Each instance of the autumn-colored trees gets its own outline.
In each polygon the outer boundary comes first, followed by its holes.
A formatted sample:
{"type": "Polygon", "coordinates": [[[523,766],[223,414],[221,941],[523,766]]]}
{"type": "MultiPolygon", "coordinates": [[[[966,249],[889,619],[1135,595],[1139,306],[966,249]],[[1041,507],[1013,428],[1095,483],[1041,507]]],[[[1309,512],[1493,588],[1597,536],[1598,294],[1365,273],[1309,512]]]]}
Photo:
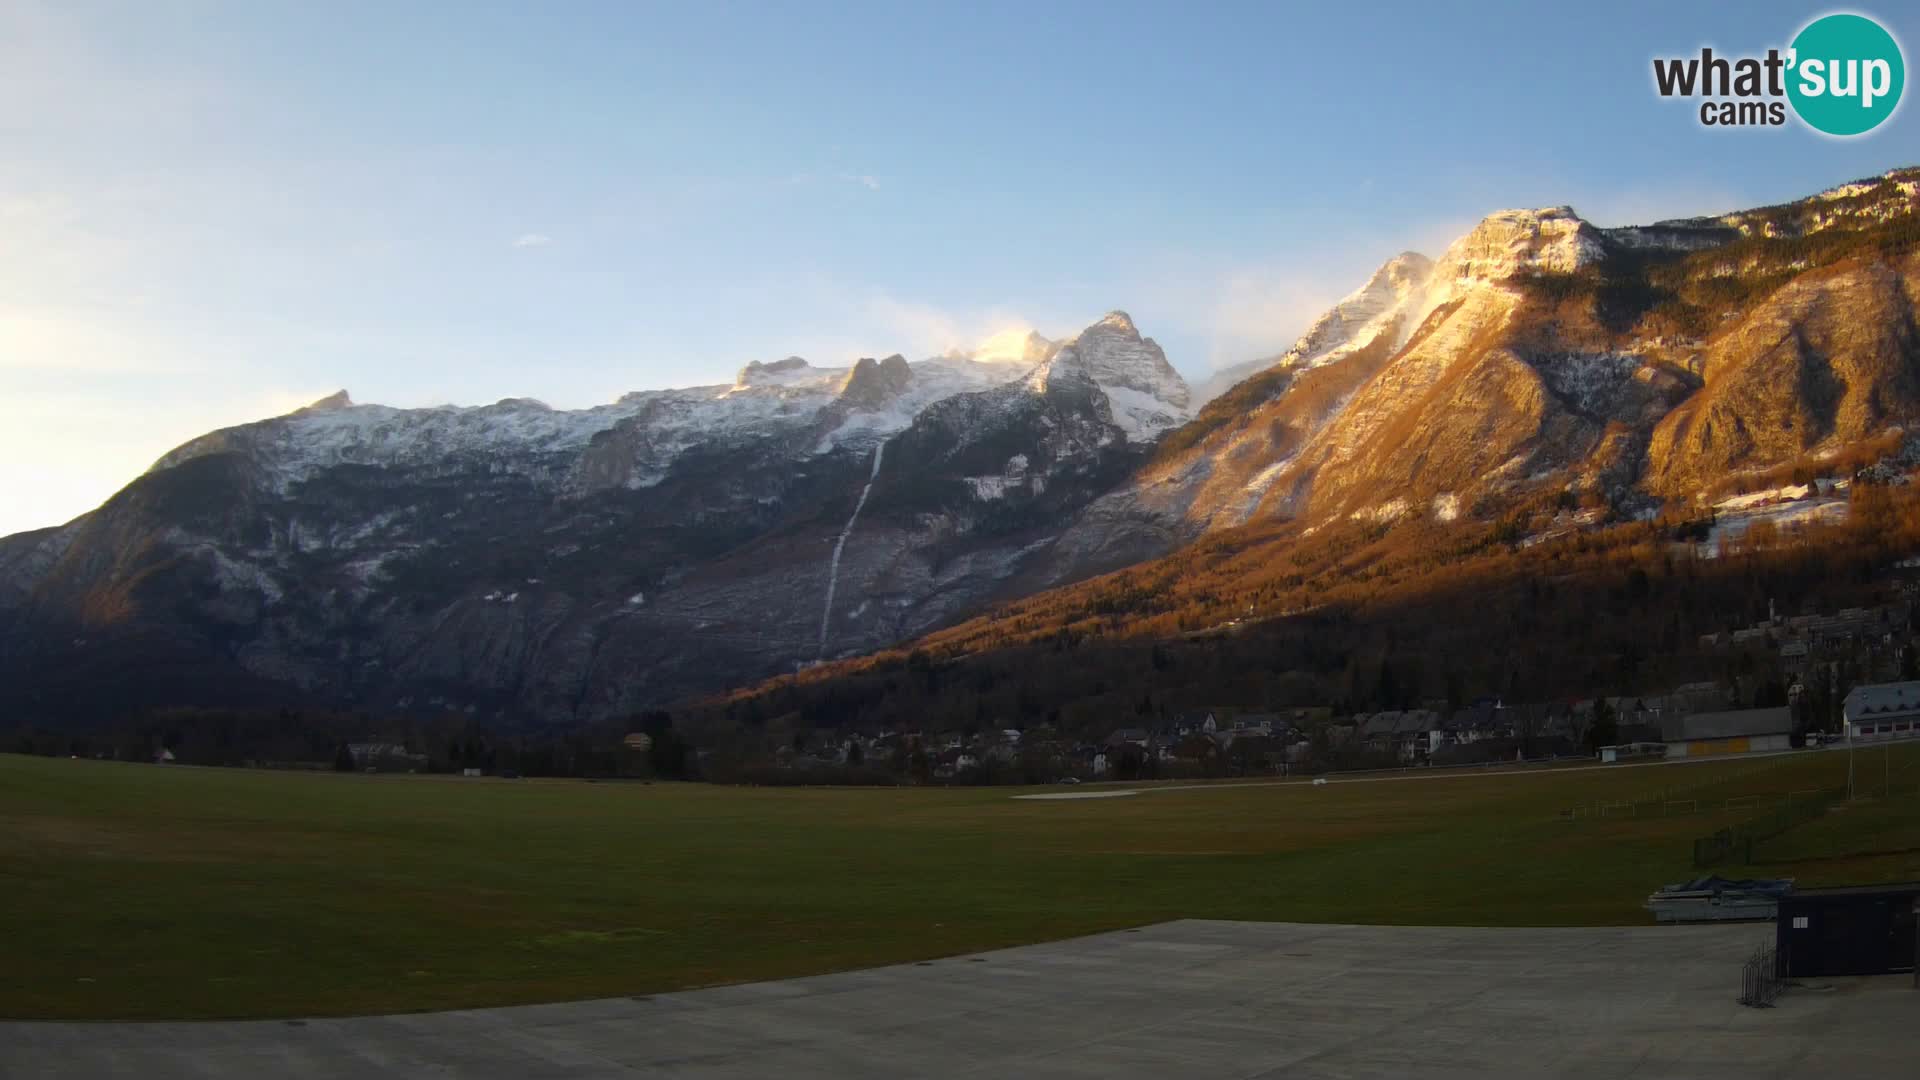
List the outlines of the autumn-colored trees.
{"type": "Polygon", "coordinates": [[[1311,533],[1272,521],[1217,534],[1173,555],[1074,586],[1027,598],[898,650],[822,667],[727,699],[686,705],[677,714],[697,727],[731,731],[747,714],[801,711],[817,723],[866,729],[952,730],[1053,724],[1072,738],[1093,738],[1123,726],[1142,726],[1183,709],[1221,704],[1262,710],[1325,704],[1349,711],[1427,703],[1451,706],[1485,695],[1540,701],[1656,691],[1705,678],[1756,686],[1783,682],[1777,658],[1731,657],[1701,646],[1700,636],[1751,625],[1776,610],[1795,614],[1882,602],[1896,591],[1887,579],[1892,562],[1920,551],[1920,495],[1910,486],[1861,484],[1844,522],[1785,527],[1758,523],[1722,558],[1704,558],[1690,519],[1682,516],[1584,529],[1554,524],[1565,511],[1553,504],[1518,505],[1500,519],[1518,524],[1407,522],[1387,527],[1345,521],[1311,533]]]}

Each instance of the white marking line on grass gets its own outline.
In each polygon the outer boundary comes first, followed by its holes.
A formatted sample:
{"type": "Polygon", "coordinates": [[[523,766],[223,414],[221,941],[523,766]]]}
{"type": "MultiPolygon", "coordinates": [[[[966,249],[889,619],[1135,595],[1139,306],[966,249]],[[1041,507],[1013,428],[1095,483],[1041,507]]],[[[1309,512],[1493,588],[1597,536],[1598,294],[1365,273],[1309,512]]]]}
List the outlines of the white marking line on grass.
{"type": "Polygon", "coordinates": [[[1141,790],[1102,790],[1098,791],[1031,794],[1013,796],[1012,798],[1022,800],[1068,800],[1114,798],[1141,794],[1141,790]]]}

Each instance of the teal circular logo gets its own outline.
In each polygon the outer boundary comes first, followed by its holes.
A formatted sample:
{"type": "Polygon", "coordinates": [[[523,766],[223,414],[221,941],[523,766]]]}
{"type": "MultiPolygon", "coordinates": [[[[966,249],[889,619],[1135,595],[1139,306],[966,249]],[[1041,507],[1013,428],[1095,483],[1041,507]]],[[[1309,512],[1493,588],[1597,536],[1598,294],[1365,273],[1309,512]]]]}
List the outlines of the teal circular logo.
{"type": "Polygon", "coordinates": [[[1798,33],[1791,45],[1788,97],[1798,116],[1814,129],[1833,136],[1854,136],[1870,131],[1891,116],[1899,102],[1904,84],[1904,60],[1899,46],[1891,34],[1873,19],[1853,14],[1833,14],[1816,19],[1798,33]]]}

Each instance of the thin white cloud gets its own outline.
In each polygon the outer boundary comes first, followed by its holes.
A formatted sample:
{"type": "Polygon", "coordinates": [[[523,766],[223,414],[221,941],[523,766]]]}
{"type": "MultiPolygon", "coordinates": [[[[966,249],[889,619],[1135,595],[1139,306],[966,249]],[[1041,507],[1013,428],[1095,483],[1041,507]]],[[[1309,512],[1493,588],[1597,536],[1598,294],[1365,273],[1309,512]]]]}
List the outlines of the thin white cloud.
{"type": "Polygon", "coordinates": [[[1284,347],[1312,321],[1354,284],[1289,269],[1258,267],[1231,271],[1220,280],[1210,322],[1216,346],[1215,362],[1236,356],[1284,347]]]}
{"type": "Polygon", "coordinates": [[[895,343],[888,351],[897,351],[914,358],[940,354],[952,349],[971,349],[998,333],[1008,330],[1029,328],[1031,324],[1016,314],[1002,309],[989,309],[958,312],[921,302],[901,299],[881,290],[873,290],[850,305],[850,314],[856,325],[869,328],[895,343]]]}
{"type": "Polygon", "coordinates": [[[515,249],[525,249],[549,246],[553,242],[551,237],[542,233],[526,233],[519,236],[512,241],[510,246],[515,249]]]}
{"type": "MultiPolygon", "coordinates": [[[[1417,252],[1433,259],[1439,259],[1452,244],[1469,234],[1485,216],[1462,216],[1439,218],[1412,226],[1405,230],[1406,239],[1401,249],[1417,252]]],[[[1485,214],[1493,214],[1503,207],[1489,207],[1485,214]]],[[[1363,281],[1355,279],[1350,287],[1358,287],[1363,281]]]]}
{"type": "Polygon", "coordinates": [[[879,180],[874,176],[867,174],[842,173],[838,175],[841,180],[861,185],[872,191],[880,190],[881,185],[879,180]]]}
{"type": "Polygon", "coordinates": [[[1047,311],[1039,316],[1004,305],[945,306],[895,294],[881,287],[858,284],[820,274],[806,274],[780,280],[781,292],[802,299],[810,317],[800,324],[789,323],[773,329],[761,349],[766,356],[796,354],[822,365],[842,364],[862,356],[883,356],[898,352],[912,361],[937,356],[953,349],[971,350],[1003,331],[1033,329],[1052,339],[1075,333],[1100,315],[1097,311],[1062,319],[1047,311]]]}
{"type": "Polygon", "coordinates": [[[1359,284],[1367,273],[1349,256],[1319,260],[1312,269],[1303,269],[1301,261],[1245,261],[1224,265],[1216,255],[1203,252],[1164,252],[1144,263],[1151,269],[1120,283],[1112,306],[1128,306],[1144,333],[1155,336],[1168,351],[1168,361],[1191,380],[1204,379],[1213,372],[1284,351],[1320,312],[1359,284]]]}

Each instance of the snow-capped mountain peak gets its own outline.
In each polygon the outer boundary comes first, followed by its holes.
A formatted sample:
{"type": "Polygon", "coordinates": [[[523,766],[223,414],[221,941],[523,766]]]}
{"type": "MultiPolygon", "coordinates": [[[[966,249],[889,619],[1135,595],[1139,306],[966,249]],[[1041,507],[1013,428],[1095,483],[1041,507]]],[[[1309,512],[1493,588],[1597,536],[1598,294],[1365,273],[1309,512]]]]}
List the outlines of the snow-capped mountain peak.
{"type": "Polygon", "coordinates": [[[838,401],[854,407],[878,408],[906,391],[913,378],[912,368],[901,354],[893,354],[880,361],[863,357],[848,371],[839,388],[838,401]]]}
{"type": "Polygon", "coordinates": [[[1320,316],[1280,360],[1279,364],[1311,368],[1335,361],[1373,339],[1381,329],[1406,314],[1406,308],[1430,281],[1435,264],[1424,255],[1410,251],[1401,253],[1382,265],[1363,285],[1320,316]]]}
{"type": "Polygon", "coordinates": [[[811,366],[807,360],[798,356],[789,356],[783,359],[771,362],[751,361],[737,373],[734,388],[743,389],[758,386],[789,385],[819,377],[821,372],[811,366]]]}
{"type": "Polygon", "coordinates": [[[1504,281],[1520,273],[1534,271],[1568,273],[1601,260],[1605,255],[1599,231],[1579,216],[1569,205],[1548,208],[1503,210],[1487,216],[1475,228],[1449,246],[1437,262],[1437,280],[1480,283],[1504,281]]]}
{"type": "Polygon", "coordinates": [[[1418,252],[1405,251],[1382,264],[1363,285],[1322,313],[1285,353],[1215,371],[1196,396],[1196,406],[1209,401],[1248,378],[1275,367],[1310,369],[1339,361],[1376,340],[1382,332],[1398,327],[1402,338],[1412,330],[1402,324],[1411,309],[1421,301],[1433,273],[1433,261],[1418,252]]]}
{"type": "Polygon", "coordinates": [[[1009,364],[1029,368],[1048,359],[1059,348],[1059,343],[1049,340],[1031,328],[1016,328],[996,333],[972,350],[952,349],[945,355],[946,360],[967,360],[984,364],[1009,364]]]}
{"type": "MultiPolygon", "coordinates": [[[[1202,404],[1247,378],[1274,367],[1315,368],[1340,361],[1379,340],[1382,331],[1394,330],[1393,346],[1404,345],[1433,312],[1470,291],[1489,286],[1499,287],[1517,275],[1539,272],[1570,273],[1605,258],[1604,235],[1567,205],[1549,208],[1504,210],[1489,215],[1447,248],[1438,261],[1408,250],[1383,263],[1362,286],[1321,314],[1283,355],[1219,371],[1207,381],[1200,396],[1202,404]]],[[[1128,322],[1122,312],[1108,318],[1128,322]]]]}
{"type": "Polygon", "coordinates": [[[1157,342],[1141,336],[1128,314],[1114,310],[1059,347],[1058,351],[1029,377],[1029,384],[1038,392],[1064,378],[1086,380],[1106,394],[1115,422],[1132,441],[1145,441],[1191,418],[1191,393],[1186,383],[1167,361],[1157,342]]]}
{"type": "Polygon", "coordinates": [[[212,432],[173,450],[117,499],[63,534],[0,549],[0,605],[40,580],[78,583],[76,605],[99,575],[47,571],[72,544],[115,566],[165,566],[153,610],[174,610],[177,596],[219,594],[210,619],[231,621],[251,644],[235,669],[404,706],[461,679],[462,706],[572,717],[628,708],[635,696],[702,687],[717,648],[757,672],[850,648],[872,648],[969,612],[1044,553],[1045,533],[1146,458],[1150,440],[1187,419],[1188,390],[1155,343],[1117,313],[1061,344],[1023,327],[961,352],[911,362],[899,354],[825,367],[796,356],[748,363],[731,379],[708,385],[634,392],[592,409],[556,409],[529,398],[417,408],[355,403],[344,391],[282,416],[212,432]],[[341,628],[378,625],[346,658],[339,647],[341,628]],[[567,658],[550,666],[524,649],[534,640],[567,658]],[[519,690],[508,685],[523,668],[540,674],[519,690]]]}
{"type": "Polygon", "coordinates": [[[1479,289],[1505,290],[1509,281],[1523,275],[1542,273],[1572,273],[1606,258],[1602,232],[1580,217],[1569,205],[1536,209],[1508,209],[1488,215],[1469,232],[1452,243],[1433,264],[1423,289],[1399,329],[1399,342],[1404,344],[1437,309],[1479,289]]]}
{"type": "Polygon", "coordinates": [[[562,490],[637,489],[659,484],[694,446],[802,439],[803,455],[826,454],[842,448],[861,453],[906,429],[925,408],[947,398],[1026,382],[1034,393],[1068,372],[1093,384],[1108,397],[1114,421],[1132,442],[1145,441],[1189,418],[1187,388],[1152,339],[1143,339],[1126,314],[1115,311],[1064,345],[1025,328],[996,334],[974,350],[910,363],[897,353],[882,360],[864,358],[849,366],[819,367],[798,356],[747,363],[729,384],[627,393],[614,403],[581,410],[558,410],[531,399],[508,399],[488,406],[407,408],[356,404],[344,390],[282,417],[210,433],[169,452],[153,467],[157,471],[209,453],[245,452],[274,489],[282,491],[336,465],[424,467],[491,458],[502,473],[523,473],[562,490]]]}
{"type": "Polygon", "coordinates": [[[332,394],[319,399],[296,411],[295,415],[324,412],[353,407],[354,403],[347,390],[341,389],[332,394]]]}

